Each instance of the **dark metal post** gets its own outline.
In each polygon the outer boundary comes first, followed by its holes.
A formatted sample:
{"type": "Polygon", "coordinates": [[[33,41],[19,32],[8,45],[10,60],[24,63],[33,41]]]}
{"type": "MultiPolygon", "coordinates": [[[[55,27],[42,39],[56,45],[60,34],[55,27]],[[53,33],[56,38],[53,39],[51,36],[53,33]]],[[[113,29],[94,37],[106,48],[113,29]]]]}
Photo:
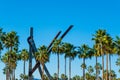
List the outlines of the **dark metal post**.
{"type": "MultiPolygon", "coordinates": [[[[30,74],[32,70],[32,48],[30,44],[29,47],[29,78],[28,76],[29,80],[32,80],[32,75],[30,74]]],[[[31,26],[30,31],[30,37],[29,38],[33,39],[33,28],[31,26]]]]}

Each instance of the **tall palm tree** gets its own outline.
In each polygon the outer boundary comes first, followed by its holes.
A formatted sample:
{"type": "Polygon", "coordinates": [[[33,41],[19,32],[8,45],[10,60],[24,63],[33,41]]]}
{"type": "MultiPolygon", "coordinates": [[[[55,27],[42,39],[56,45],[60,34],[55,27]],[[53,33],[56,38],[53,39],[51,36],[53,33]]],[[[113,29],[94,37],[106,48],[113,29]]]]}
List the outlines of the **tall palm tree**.
{"type": "MultiPolygon", "coordinates": [[[[4,45],[8,50],[9,53],[8,58],[8,66],[11,62],[10,61],[12,51],[17,48],[18,48],[19,40],[19,38],[16,32],[12,31],[8,33],[3,35],[1,39],[4,45]]],[[[10,80],[10,75],[9,77],[10,74],[9,69],[7,73],[10,80]]],[[[8,79],[7,78],[7,80],[8,80],[8,79]]]]}
{"type": "Polygon", "coordinates": [[[109,76],[109,79],[111,80],[111,75],[109,75],[108,74],[108,57],[109,59],[109,64],[110,70],[109,70],[111,73],[111,55],[115,53],[116,53],[117,49],[115,46],[115,45],[110,35],[108,34],[107,33],[105,37],[104,38],[104,42],[106,43],[103,43],[107,46],[105,47],[106,57],[106,79],[108,79],[108,76],[109,76]]]}
{"type": "MultiPolygon", "coordinates": [[[[116,62],[116,65],[120,67],[120,37],[118,36],[116,36],[115,44],[116,44],[117,51],[116,52],[119,57],[118,58],[116,62]]],[[[120,74],[120,69],[118,71],[120,74]]]]}
{"type": "Polygon", "coordinates": [[[26,75],[25,70],[26,70],[25,67],[26,62],[29,58],[29,51],[28,53],[27,49],[24,49],[22,50],[20,55],[22,60],[23,60],[24,63],[22,64],[24,64],[23,69],[23,74],[26,75]]]}
{"type": "Polygon", "coordinates": [[[35,53],[36,58],[42,65],[42,80],[44,80],[44,65],[48,60],[49,62],[49,54],[47,52],[47,47],[43,45],[43,47],[42,45],[39,49],[38,47],[38,52],[35,53]]]}
{"type": "Polygon", "coordinates": [[[110,34],[106,34],[103,38],[104,47],[106,55],[106,80],[109,80],[108,75],[109,77],[108,72],[108,60],[110,52],[111,48],[110,50],[111,46],[110,48],[112,42],[112,38],[108,35],[110,34]]]}
{"type": "Polygon", "coordinates": [[[85,80],[85,70],[86,68],[85,59],[88,58],[88,54],[90,47],[89,49],[88,45],[84,44],[80,47],[79,48],[79,52],[78,56],[79,58],[83,58],[83,64],[81,66],[83,69],[83,79],[85,80]]]}
{"type": "Polygon", "coordinates": [[[57,66],[58,64],[57,68],[58,80],[59,78],[59,74],[60,66],[59,61],[60,63],[59,59],[59,55],[62,54],[63,54],[63,49],[61,39],[57,39],[59,40],[55,40],[54,44],[53,42],[52,52],[56,54],[57,54],[57,64],[58,62],[57,66]]]}
{"type": "Polygon", "coordinates": [[[104,48],[104,43],[103,45],[104,41],[104,36],[106,35],[106,31],[104,30],[98,29],[100,30],[97,30],[95,34],[93,36],[92,40],[96,41],[95,42],[95,46],[97,44],[99,48],[97,48],[97,50],[100,54],[101,56],[102,54],[102,79],[104,80],[104,51],[105,53],[104,48]]]}
{"type": "Polygon", "coordinates": [[[75,50],[75,48],[72,44],[68,43],[64,43],[64,47],[65,57],[66,59],[68,56],[69,60],[69,80],[71,80],[71,60],[74,59],[77,53],[75,50]]]}
{"type": "Polygon", "coordinates": [[[120,37],[118,36],[116,36],[116,40],[114,42],[116,46],[117,50],[116,52],[119,56],[120,58],[120,37]]]}

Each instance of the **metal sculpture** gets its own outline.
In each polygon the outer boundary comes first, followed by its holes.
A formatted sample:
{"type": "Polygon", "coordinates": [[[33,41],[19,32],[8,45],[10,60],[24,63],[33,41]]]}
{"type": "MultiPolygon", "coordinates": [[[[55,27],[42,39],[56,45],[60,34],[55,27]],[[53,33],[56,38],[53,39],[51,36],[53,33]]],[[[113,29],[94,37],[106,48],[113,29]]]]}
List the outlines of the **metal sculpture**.
{"type": "MultiPolygon", "coordinates": [[[[42,71],[40,66],[40,62],[36,60],[36,59],[35,57],[36,63],[35,65],[32,69],[32,52],[34,56],[35,52],[37,52],[37,50],[36,46],[34,42],[33,35],[33,28],[30,28],[30,35],[27,40],[29,44],[29,80],[32,80],[32,75],[37,68],[38,68],[41,78],[42,76],[42,71]]],[[[58,37],[61,33],[61,31],[59,31],[50,44],[47,49],[48,53],[50,53],[52,49],[52,45],[54,42],[58,37]]],[[[46,73],[47,77],[48,75],[49,80],[52,80],[52,78],[46,66],[47,65],[44,65],[44,69],[46,73]]],[[[62,40],[68,32],[72,29],[73,25],[71,25],[64,33],[60,38],[62,40]]]]}

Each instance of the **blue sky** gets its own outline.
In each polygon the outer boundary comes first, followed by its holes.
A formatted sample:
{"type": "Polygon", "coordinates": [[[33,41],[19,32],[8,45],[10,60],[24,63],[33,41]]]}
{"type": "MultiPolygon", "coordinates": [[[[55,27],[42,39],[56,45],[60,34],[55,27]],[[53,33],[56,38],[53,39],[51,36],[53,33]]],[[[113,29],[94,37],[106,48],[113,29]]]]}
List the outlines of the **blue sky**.
{"type": "MultiPolygon", "coordinates": [[[[97,29],[106,29],[109,34],[114,38],[116,35],[120,36],[120,21],[120,1],[118,0],[0,0],[0,27],[2,27],[4,31],[9,32],[13,30],[17,32],[20,37],[20,49],[27,48],[28,50],[28,44],[26,40],[29,35],[29,28],[32,26],[34,29],[34,37],[37,48],[38,47],[43,44],[48,45],[59,30],[63,30],[61,31],[63,32],[67,29],[69,25],[73,24],[74,26],[72,30],[66,36],[63,40],[63,41],[73,43],[73,44],[78,46],[85,43],[91,46],[93,45],[93,41],[91,41],[92,35],[93,34],[94,34],[97,29]]],[[[81,75],[82,71],[80,67],[81,62],[83,61],[76,58],[72,63],[73,64],[72,69],[72,76],[76,74],[81,75]]],[[[57,60],[55,55],[51,55],[50,62],[51,63],[47,63],[47,65],[49,69],[51,74],[55,73],[57,69],[56,68],[56,64],[55,60],[57,60]]],[[[17,66],[16,76],[18,76],[20,72],[23,73],[22,69],[23,67],[22,62],[18,62],[18,68],[17,66]]],[[[1,67],[0,68],[0,79],[5,80],[5,76],[2,74],[2,70],[4,66],[4,65],[1,61],[0,63],[1,67]]],[[[91,60],[87,60],[88,65],[92,64],[93,66],[94,64],[94,58],[91,60]]],[[[61,69],[60,73],[64,73],[64,66],[60,66],[61,69]]],[[[37,71],[33,75],[38,78],[40,77],[37,71]]],[[[61,58],[61,64],[64,64],[64,59],[62,55],[61,58]]],[[[113,63],[116,61],[117,56],[113,56],[113,63]]],[[[117,73],[118,67],[113,67],[115,65],[114,63],[112,67],[116,70],[116,74],[117,73]]],[[[2,54],[4,54],[4,50],[2,54]]]]}

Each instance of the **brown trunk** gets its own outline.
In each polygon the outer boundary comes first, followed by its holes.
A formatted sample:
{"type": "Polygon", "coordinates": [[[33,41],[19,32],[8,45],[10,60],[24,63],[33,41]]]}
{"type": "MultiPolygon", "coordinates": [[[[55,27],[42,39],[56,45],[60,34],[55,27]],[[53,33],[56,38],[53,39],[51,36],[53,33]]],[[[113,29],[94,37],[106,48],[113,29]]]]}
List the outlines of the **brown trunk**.
{"type": "Polygon", "coordinates": [[[97,55],[96,57],[96,80],[98,80],[98,70],[97,65],[98,67],[97,62],[97,55]]]}
{"type": "Polygon", "coordinates": [[[102,55],[102,80],[104,80],[104,55],[102,55]]]}
{"type": "Polygon", "coordinates": [[[106,54],[106,80],[110,80],[108,78],[108,54],[106,54]]]}
{"type": "Polygon", "coordinates": [[[6,72],[6,80],[9,80],[9,69],[7,69],[6,72]]]}
{"type": "MultiPolygon", "coordinates": [[[[109,55],[109,61],[110,73],[111,73],[111,55],[109,55]]],[[[109,80],[113,80],[111,78],[111,74],[109,76],[109,80]]]]}
{"type": "Polygon", "coordinates": [[[44,80],[44,63],[42,63],[42,80],[44,80]]]}
{"type": "Polygon", "coordinates": [[[104,56],[103,47],[101,43],[101,48],[102,60],[102,80],[104,80],[104,56]]]}
{"type": "Polygon", "coordinates": [[[71,56],[69,59],[69,80],[71,80],[71,56]]]}
{"type": "Polygon", "coordinates": [[[59,80],[59,53],[57,54],[58,58],[58,73],[57,71],[58,76],[58,80],[59,80]]]}
{"type": "Polygon", "coordinates": [[[65,59],[65,76],[66,74],[66,57],[65,59]]]}
{"type": "MultiPolygon", "coordinates": [[[[23,62],[24,66],[23,64],[23,73],[25,77],[25,59],[23,62]]],[[[23,80],[25,80],[24,78],[23,80]]]]}
{"type": "MultiPolygon", "coordinates": [[[[85,80],[85,68],[83,68],[83,79],[85,80]]],[[[83,63],[85,66],[85,58],[83,58],[83,63]]]]}

